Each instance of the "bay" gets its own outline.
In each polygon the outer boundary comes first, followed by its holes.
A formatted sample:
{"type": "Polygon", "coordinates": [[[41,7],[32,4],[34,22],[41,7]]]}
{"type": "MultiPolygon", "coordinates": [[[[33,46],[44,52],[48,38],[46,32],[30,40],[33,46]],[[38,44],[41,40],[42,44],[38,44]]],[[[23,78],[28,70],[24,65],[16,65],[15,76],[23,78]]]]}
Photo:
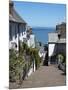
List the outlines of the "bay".
{"type": "Polygon", "coordinates": [[[55,28],[43,27],[33,27],[32,30],[33,33],[35,34],[36,38],[38,41],[44,43],[42,44],[47,44],[48,42],[48,33],[55,32],[55,28]]]}

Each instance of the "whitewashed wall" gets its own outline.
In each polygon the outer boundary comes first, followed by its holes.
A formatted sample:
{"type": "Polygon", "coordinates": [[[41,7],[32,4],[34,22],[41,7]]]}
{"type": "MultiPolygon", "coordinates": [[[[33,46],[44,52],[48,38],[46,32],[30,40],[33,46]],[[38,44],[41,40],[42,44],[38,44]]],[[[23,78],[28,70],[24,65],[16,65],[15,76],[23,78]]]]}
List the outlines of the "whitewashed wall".
{"type": "Polygon", "coordinates": [[[23,29],[21,23],[19,27],[20,35],[19,39],[22,41],[22,38],[23,34],[22,36],[23,29]]]}
{"type": "Polygon", "coordinates": [[[36,48],[35,47],[35,35],[31,34],[30,37],[30,38],[27,42],[28,47],[36,48]]]}
{"type": "Polygon", "coordinates": [[[18,52],[19,48],[19,39],[18,28],[18,24],[16,24],[16,32],[17,36],[15,40],[15,42],[17,45],[16,51],[17,50],[18,52]]]}
{"type": "Polygon", "coordinates": [[[18,42],[19,40],[18,36],[19,38],[18,29],[18,24],[17,23],[13,23],[12,27],[14,28],[12,28],[13,34],[12,33],[13,37],[12,35],[13,38],[11,42],[11,44],[15,43],[14,44],[16,43],[17,47],[15,48],[15,46],[13,47],[17,50],[20,48],[18,48],[19,44],[18,42]],[[16,36],[15,37],[15,35],[16,35],[16,36]]]}
{"type": "Polygon", "coordinates": [[[15,48],[17,51],[19,49],[18,46],[19,46],[18,39],[19,36],[18,31],[18,24],[16,23],[10,23],[11,25],[12,33],[11,31],[12,35],[12,39],[13,40],[9,41],[9,48],[15,48]],[[15,39],[15,30],[16,32],[17,37],[15,39]],[[15,43],[16,43],[17,47],[16,49],[15,47],[15,43]]]}
{"type": "Polygon", "coordinates": [[[54,52],[55,44],[49,44],[48,47],[48,53],[49,51],[48,55],[49,57],[52,56],[53,52],[54,52]]]}
{"type": "Polygon", "coordinates": [[[12,39],[13,40],[9,41],[9,48],[14,48],[17,50],[19,50],[19,41],[20,39],[23,43],[24,37],[27,41],[28,48],[29,47],[35,48],[35,35],[31,34],[29,39],[27,39],[26,26],[25,26],[22,24],[20,24],[19,29],[20,34],[19,36],[18,29],[18,23],[10,23],[12,28],[12,39]],[[16,49],[15,47],[15,42],[17,46],[17,48],[16,49]],[[17,36],[15,38],[15,33],[17,36]]]}

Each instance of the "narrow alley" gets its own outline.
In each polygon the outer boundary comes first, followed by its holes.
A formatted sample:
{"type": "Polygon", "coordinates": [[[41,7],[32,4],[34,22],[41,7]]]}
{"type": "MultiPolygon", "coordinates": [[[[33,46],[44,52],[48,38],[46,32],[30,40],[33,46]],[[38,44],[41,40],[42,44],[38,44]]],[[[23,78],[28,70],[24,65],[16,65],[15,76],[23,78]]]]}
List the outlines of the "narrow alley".
{"type": "Polygon", "coordinates": [[[64,73],[60,70],[58,70],[58,67],[57,69],[55,65],[51,65],[49,66],[41,66],[36,72],[32,73],[32,75],[26,79],[23,83],[20,88],[29,88],[40,87],[44,87],[57,86],[62,86],[66,85],[66,81],[65,83],[66,79],[65,75],[62,74],[64,73]]]}

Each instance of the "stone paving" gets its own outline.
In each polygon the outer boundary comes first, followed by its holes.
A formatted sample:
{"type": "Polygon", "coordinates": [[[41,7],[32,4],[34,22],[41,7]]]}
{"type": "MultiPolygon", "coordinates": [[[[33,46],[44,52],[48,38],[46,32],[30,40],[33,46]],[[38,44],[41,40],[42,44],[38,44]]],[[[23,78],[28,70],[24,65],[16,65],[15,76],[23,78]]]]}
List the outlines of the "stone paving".
{"type": "Polygon", "coordinates": [[[65,86],[66,84],[66,76],[62,74],[64,73],[60,70],[57,69],[59,68],[57,68],[53,65],[49,65],[51,66],[41,66],[36,72],[32,73],[32,75],[27,78],[20,87],[21,88],[28,88],[41,87],[45,87],[58,86],[65,86]]]}

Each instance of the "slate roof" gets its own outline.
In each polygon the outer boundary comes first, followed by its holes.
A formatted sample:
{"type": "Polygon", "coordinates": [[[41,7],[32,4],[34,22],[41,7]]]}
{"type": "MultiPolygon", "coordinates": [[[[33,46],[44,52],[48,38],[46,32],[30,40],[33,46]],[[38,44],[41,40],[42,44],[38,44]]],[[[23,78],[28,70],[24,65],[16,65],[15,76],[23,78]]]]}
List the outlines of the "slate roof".
{"type": "Polygon", "coordinates": [[[58,39],[57,43],[66,43],[66,39],[64,38],[63,38],[59,40],[58,39]]]}
{"type": "Polygon", "coordinates": [[[58,40],[58,33],[48,33],[48,42],[51,43],[56,43],[58,40]]]}
{"type": "Polygon", "coordinates": [[[58,39],[58,33],[48,33],[48,43],[66,43],[66,39],[64,38],[62,38],[58,39]]]}
{"type": "Polygon", "coordinates": [[[10,13],[9,17],[9,21],[13,21],[16,22],[16,21],[10,13]]]}
{"type": "Polygon", "coordinates": [[[12,21],[20,23],[25,23],[26,25],[26,23],[23,19],[22,17],[21,19],[21,17],[16,11],[13,6],[12,9],[13,7],[12,12],[13,13],[9,14],[9,21],[12,21]]]}

